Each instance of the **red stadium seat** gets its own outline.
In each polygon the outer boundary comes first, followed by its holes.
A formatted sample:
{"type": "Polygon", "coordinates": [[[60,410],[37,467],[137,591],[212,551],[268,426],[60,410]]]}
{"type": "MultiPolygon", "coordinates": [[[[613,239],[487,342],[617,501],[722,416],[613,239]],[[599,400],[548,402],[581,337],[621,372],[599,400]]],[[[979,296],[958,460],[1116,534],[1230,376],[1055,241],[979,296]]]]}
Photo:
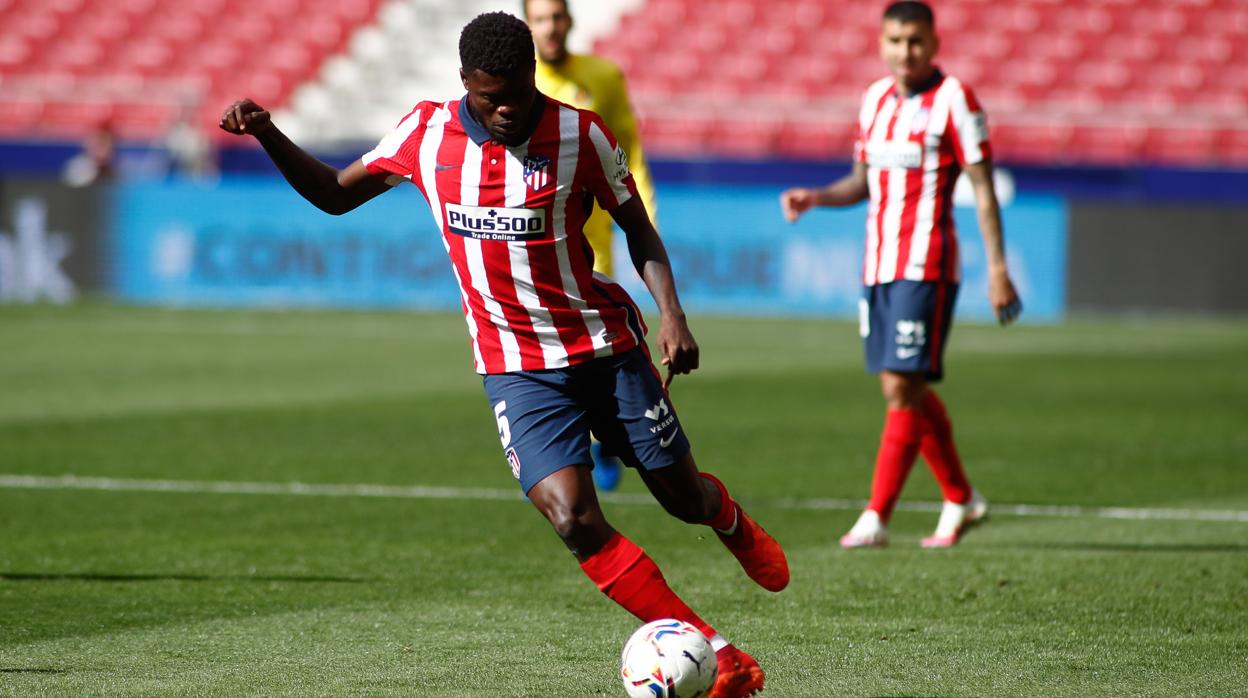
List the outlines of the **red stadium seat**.
{"type": "Polygon", "coordinates": [[[649,153],[671,156],[701,156],[706,154],[705,146],[710,136],[710,131],[707,122],[701,120],[673,118],[648,118],[641,121],[641,139],[649,153]]]}
{"type": "Polygon", "coordinates": [[[716,122],[713,127],[712,137],[717,153],[736,157],[763,158],[774,152],[781,125],[779,121],[743,121],[727,119],[716,122]]]}
{"type": "Polygon", "coordinates": [[[991,139],[995,160],[1008,163],[1051,163],[1070,162],[1073,158],[1070,152],[1070,146],[1073,130],[1069,125],[1058,121],[1048,120],[1043,123],[1022,125],[1004,124],[991,126],[991,139]]]}
{"type": "Polygon", "coordinates": [[[1073,131],[1070,146],[1070,151],[1074,161],[1101,164],[1126,165],[1140,160],[1143,153],[1147,131],[1141,126],[1129,125],[1117,126],[1077,126],[1073,131]]]}
{"type": "Polygon", "coordinates": [[[39,121],[39,130],[58,135],[72,135],[90,132],[97,129],[110,122],[114,108],[112,104],[104,102],[53,102],[45,105],[39,121]]]}
{"type": "Polygon", "coordinates": [[[43,106],[42,102],[25,100],[11,100],[0,96],[0,133],[19,135],[25,134],[37,128],[42,116],[43,106]]]}
{"type": "Polygon", "coordinates": [[[1149,131],[1145,144],[1145,155],[1148,160],[1155,162],[1190,164],[1207,164],[1215,158],[1218,133],[1212,129],[1157,128],[1149,131]]]}
{"type": "Polygon", "coordinates": [[[852,121],[854,115],[851,114],[844,118],[824,121],[794,122],[784,125],[779,132],[776,145],[776,152],[781,155],[796,159],[823,160],[844,160],[852,157],[857,128],[856,123],[852,121]]]}
{"type": "Polygon", "coordinates": [[[114,110],[110,124],[121,138],[145,139],[161,138],[173,126],[182,108],[175,104],[159,103],[133,103],[131,104],[121,104],[114,110]]]}
{"type": "Polygon", "coordinates": [[[1248,167],[1248,130],[1241,129],[1225,129],[1219,133],[1216,142],[1217,162],[1224,165],[1240,167],[1248,167]]]}

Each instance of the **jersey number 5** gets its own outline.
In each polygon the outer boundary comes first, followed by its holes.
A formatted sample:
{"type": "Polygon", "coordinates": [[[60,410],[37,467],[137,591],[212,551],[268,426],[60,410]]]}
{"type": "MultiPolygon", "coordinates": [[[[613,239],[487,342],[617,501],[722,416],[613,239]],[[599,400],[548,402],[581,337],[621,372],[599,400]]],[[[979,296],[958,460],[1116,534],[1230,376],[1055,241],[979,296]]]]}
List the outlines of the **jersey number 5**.
{"type": "Polygon", "coordinates": [[[494,412],[496,416],[498,430],[501,443],[504,449],[508,448],[511,440],[511,435],[508,418],[503,414],[506,407],[506,400],[497,403],[494,407],[494,412]]]}

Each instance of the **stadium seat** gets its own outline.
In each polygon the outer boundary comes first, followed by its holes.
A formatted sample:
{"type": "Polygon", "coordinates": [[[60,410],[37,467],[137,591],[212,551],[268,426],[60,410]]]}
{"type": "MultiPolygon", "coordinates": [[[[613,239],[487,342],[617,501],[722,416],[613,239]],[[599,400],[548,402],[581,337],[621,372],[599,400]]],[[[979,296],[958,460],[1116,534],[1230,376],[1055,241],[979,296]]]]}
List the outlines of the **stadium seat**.
{"type": "Polygon", "coordinates": [[[716,122],[713,126],[712,140],[716,145],[716,153],[733,157],[764,158],[775,152],[777,139],[781,126],[780,121],[764,121],[725,119],[716,122]]]}
{"type": "Polygon", "coordinates": [[[1120,165],[1127,165],[1140,160],[1143,154],[1147,131],[1144,127],[1137,125],[1120,125],[1116,126],[1076,126],[1072,133],[1070,145],[1072,160],[1078,162],[1091,162],[1120,165]]]}
{"type": "Polygon", "coordinates": [[[7,97],[0,97],[0,132],[9,135],[22,135],[28,133],[36,128],[42,116],[43,104],[37,101],[11,99],[7,97]]]}
{"type": "Polygon", "coordinates": [[[1146,158],[1153,162],[1180,164],[1207,164],[1214,160],[1216,155],[1217,132],[1212,129],[1202,128],[1155,128],[1148,132],[1144,148],[1146,158]]]}
{"type": "Polygon", "coordinates": [[[693,119],[669,118],[646,118],[641,121],[641,137],[647,149],[668,154],[678,154],[690,156],[704,156],[706,152],[705,147],[710,135],[710,130],[704,121],[693,119]]]}

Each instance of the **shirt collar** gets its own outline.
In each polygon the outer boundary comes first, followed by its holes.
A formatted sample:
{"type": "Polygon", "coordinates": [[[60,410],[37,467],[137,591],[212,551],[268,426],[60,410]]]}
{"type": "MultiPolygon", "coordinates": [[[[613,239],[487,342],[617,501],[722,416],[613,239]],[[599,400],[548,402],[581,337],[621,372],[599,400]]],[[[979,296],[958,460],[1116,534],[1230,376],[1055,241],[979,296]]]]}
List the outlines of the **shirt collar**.
{"type": "MultiPolygon", "coordinates": [[[[487,130],[478,122],[468,106],[468,95],[466,94],[461,98],[458,110],[458,118],[465,132],[474,142],[478,146],[482,146],[492,139],[487,130]]],[[[534,106],[528,131],[524,135],[522,142],[529,140],[536,129],[543,115],[547,99],[539,90],[534,106]]]]}
{"type": "MultiPolygon", "coordinates": [[[[925,82],[921,84],[907,96],[911,97],[919,95],[939,85],[945,76],[938,66],[925,82]]],[[[902,95],[899,85],[898,86],[895,81],[893,89],[898,96],[902,95]]]]}

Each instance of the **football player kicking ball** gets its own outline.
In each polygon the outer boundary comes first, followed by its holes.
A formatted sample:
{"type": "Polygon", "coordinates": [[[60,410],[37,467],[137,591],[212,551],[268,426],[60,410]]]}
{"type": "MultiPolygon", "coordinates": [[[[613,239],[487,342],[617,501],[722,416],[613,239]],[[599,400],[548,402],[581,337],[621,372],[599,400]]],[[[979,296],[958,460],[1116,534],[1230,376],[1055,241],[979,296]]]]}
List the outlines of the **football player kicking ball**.
{"type": "Polygon", "coordinates": [[[860,114],[860,128],[852,173],[823,188],[794,188],[781,194],[782,213],[791,223],[814,206],[849,206],[869,198],[866,253],[860,327],[864,340],[868,370],[878,373],[887,409],[868,507],[840,543],[847,548],[886,545],[887,525],[907,475],[921,452],[941,487],[945,503],[934,534],[922,540],[924,548],[952,547],[967,527],[987,516],[987,502],[969,483],[959,458],[945,406],[929,384],[941,380],[943,355],[961,275],[952,212],[953,187],[964,168],[975,190],[979,224],[988,260],[990,303],[1003,326],[1014,320],[1021,310],[1020,300],[1007,270],[999,208],[993,186],[990,150],[984,116],[970,89],[932,64],[939,45],[930,8],[921,2],[897,2],[885,9],[880,38],[881,54],[892,74],[868,87],[860,114]]]}
{"type": "Polygon", "coordinates": [[[597,499],[590,467],[590,432],[636,469],[665,510],[682,521],[710,526],[755,582],[773,592],[788,586],[787,559],[777,542],[744,513],[717,478],[698,471],[683,430],[665,390],[672,377],[697,369],[699,355],[676,293],[667,256],[639,198],[623,152],[598,115],[552,100],[536,91],[534,47],[528,26],[505,13],[488,13],[467,24],[460,37],[461,80],[468,94],[452,102],[421,102],[372,150],[340,172],[312,157],[283,135],[260,106],[246,99],[227,107],[220,124],[229,133],[254,135],[294,189],[322,210],[336,214],[348,212],[397,184],[411,180],[428,200],[458,281],[475,360],[497,424],[506,459],[524,491],[604,594],[645,622],[672,617],[698,626],[716,650],[719,675],[711,696],[718,698],[752,695],[763,688],[764,674],[754,659],[725,640],[675,594],[647,553],[608,524],[597,499]],[[582,227],[595,201],[610,212],[626,234],[632,260],[661,312],[657,343],[669,375],[662,381],[647,352],[641,313],[626,292],[607,276],[595,275],[582,227]]]}

